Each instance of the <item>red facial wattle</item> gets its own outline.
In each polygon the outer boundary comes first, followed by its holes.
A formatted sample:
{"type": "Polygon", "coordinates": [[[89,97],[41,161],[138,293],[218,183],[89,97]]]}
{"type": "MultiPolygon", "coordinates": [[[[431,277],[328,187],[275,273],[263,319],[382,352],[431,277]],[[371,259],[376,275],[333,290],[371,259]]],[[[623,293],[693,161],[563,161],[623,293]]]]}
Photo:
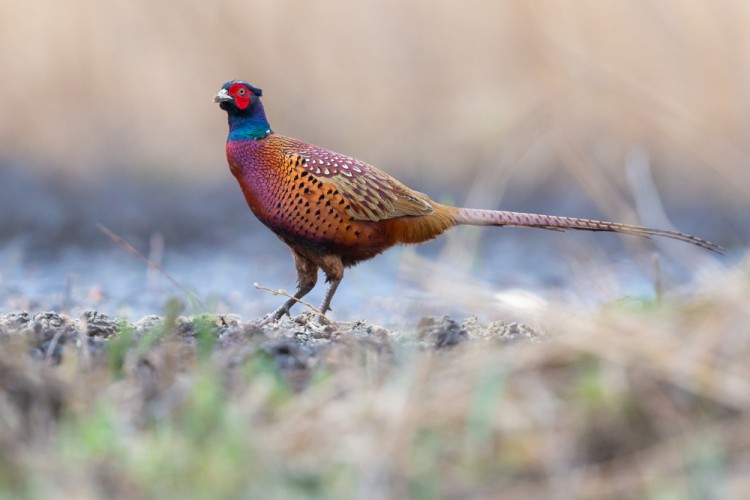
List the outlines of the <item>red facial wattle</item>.
{"type": "Polygon", "coordinates": [[[228,94],[232,96],[238,109],[243,110],[249,106],[252,94],[250,90],[243,85],[239,84],[234,84],[229,88],[228,94]]]}

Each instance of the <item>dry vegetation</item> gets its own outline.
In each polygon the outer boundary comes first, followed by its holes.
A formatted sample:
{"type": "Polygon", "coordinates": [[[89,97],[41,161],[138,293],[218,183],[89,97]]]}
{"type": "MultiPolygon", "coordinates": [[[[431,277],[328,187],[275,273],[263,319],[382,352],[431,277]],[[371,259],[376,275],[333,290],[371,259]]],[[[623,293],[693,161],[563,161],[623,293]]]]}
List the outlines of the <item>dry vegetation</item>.
{"type": "Polygon", "coordinates": [[[718,274],[686,295],[664,298],[661,303],[618,303],[585,315],[565,304],[544,309],[536,326],[425,318],[413,329],[397,333],[364,323],[317,326],[307,314],[264,327],[229,316],[178,317],[173,307],[164,318],[146,318],[135,324],[119,323],[92,313],[75,320],[53,314],[7,315],[0,321],[0,493],[9,496],[56,498],[131,497],[234,498],[429,498],[442,497],[583,498],[741,498],[748,488],[750,404],[749,341],[750,268],[747,262],[733,272],[718,274]]]}
{"type": "MultiPolygon", "coordinates": [[[[9,0],[0,8],[0,146],[0,183],[7,163],[79,183],[119,175],[209,183],[228,180],[222,147],[226,123],[209,98],[226,78],[245,78],[262,87],[273,128],[375,163],[421,190],[462,194],[456,201],[469,206],[496,208],[507,191],[529,201],[524,209],[544,211],[549,193],[580,193],[595,201],[606,218],[670,227],[659,198],[686,211],[700,233],[732,249],[725,268],[691,249],[664,245],[664,276],[657,261],[656,300],[625,300],[607,254],[589,240],[565,240],[570,276],[558,297],[505,291],[467,271],[493,262],[478,262],[479,231],[453,231],[437,261],[404,251],[401,274],[435,307],[478,311],[495,323],[426,319],[390,331],[364,322],[317,328],[304,316],[267,328],[229,315],[180,318],[175,308],[133,324],[90,313],[76,320],[54,313],[0,315],[0,498],[463,498],[467,496],[514,498],[741,498],[750,488],[750,335],[750,261],[741,255],[748,242],[750,79],[750,2],[676,0],[615,2],[386,0],[382,2],[191,0],[108,2],[84,0],[24,2],[9,0]],[[672,286],[668,269],[676,263],[702,277],[681,290],[672,286]]],[[[21,191],[17,203],[28,203],[35,217],[72,233],[102,207],[76,211],[72,221],[58,215],[72,208],[56,198],[49,206],[21,191]]],[[[148,214],[138,200],[141,238],[168,212],[162,205],[148,214]]],[[[207,221],[188,211],[180,234],[206,233],[207,221]]],[[[11,204],[2,228],[18,229],[11,204]]],[[[633,252],[642,269],[651,266],[650,254],[633,252]]],[[[191,199],[165,198],[170,210],[191,199]]]]}

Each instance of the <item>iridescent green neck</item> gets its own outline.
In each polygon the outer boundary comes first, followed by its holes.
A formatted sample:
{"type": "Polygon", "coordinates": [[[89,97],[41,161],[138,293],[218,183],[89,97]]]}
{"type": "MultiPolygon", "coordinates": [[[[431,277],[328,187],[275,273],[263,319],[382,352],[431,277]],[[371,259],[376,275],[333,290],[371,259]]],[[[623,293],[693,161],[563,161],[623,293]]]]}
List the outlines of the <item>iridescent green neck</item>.
{"type": "Polygon", "coordinates": [[[273,133],[267,119],[261,102],[259,101],[248,110],[228,113],[229,128],[230,128],[228,139],[230,141],[256,139],[261,139],[273,133]]]}

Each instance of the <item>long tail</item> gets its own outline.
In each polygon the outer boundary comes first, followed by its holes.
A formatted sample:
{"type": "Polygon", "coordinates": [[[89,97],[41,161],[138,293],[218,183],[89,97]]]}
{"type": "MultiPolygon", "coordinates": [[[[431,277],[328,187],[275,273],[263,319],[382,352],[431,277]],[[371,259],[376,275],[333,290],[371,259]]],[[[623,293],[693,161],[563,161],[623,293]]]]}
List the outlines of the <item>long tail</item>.
{"type": "Polygon", "coordinates": [[[611,222],[556,216],[501,211],[461,208],[454,214],[456,224],[526,227],[539,228],[562,231],[569,229],[580,230],[614,232],[649,238],[654,235],[661,236],[693,244],[720,254],[725,253],[723,248],[709,241],[687,234],[674,231],[655,229],[632,225],[611,222]]]}

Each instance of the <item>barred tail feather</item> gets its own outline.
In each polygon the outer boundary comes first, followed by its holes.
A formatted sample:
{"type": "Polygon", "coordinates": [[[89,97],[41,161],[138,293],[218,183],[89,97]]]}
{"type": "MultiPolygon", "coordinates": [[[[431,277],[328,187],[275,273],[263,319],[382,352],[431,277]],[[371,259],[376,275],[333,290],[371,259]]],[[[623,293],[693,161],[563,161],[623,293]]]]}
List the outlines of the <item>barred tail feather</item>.
{"type": "Polygon", "coordinates": [[[711,242],[691,235],[674,231],[655,229],[632,225],[610,222],[567,217],[500,211],[462,208],[457,210],[455,217],[455,224],[524,227],[539,228],[562,231],[569,229],[578,230],[614,232],[649,238],[655,235],[690,243],[720,254],[725,253],[723,248],[711,242]]]}

